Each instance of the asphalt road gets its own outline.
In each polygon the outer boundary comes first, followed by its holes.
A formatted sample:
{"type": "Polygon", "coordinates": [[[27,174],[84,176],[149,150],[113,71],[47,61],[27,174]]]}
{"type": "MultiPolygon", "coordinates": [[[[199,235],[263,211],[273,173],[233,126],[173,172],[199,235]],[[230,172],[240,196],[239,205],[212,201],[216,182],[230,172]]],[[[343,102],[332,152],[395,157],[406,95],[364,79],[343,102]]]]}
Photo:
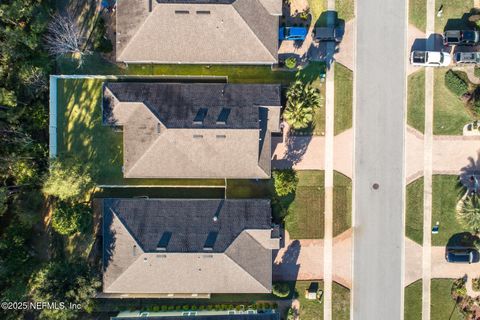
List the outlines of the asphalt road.
{"type": "Polygon", "coordinates": [[[353,319],[364,320],[387,319],[403,319],[403,282],[404,220],[403,215],[405,158],[404,149],[406,94],[405,78],[406,40],[406,0],[362,0],[357,2],[356,66],[355,75],[356,90],[355,106],[354,213],[352,313],[353,319]],[[373,184],[378,184],[378,189],[373,188],[373,184]]]}

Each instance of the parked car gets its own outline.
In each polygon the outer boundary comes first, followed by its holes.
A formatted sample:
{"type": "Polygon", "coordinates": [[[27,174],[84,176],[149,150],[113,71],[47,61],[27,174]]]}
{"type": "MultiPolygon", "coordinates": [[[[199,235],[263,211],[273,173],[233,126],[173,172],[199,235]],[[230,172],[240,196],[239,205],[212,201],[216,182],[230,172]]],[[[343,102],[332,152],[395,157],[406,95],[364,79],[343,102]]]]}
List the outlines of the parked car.
{"type": "Polygon", "coordinates": [[[281,27],[279,30],[279,40],[290,40],[301,41],[305,40],[306,37],[308,32],[308,29],[304,27],[281,27]]]}
{"type": "Polygon", "coordinates": [[[458,64],[480,64],[480,52],[457,52],[454,56],[454,62],[458,64]]]}
{"type": "Polygon", "coordinates": [[[434,66],[432,67],[448,66],[451,62],[451,58],[450,54],[445,52],[427,51],[412,51],[410,58],[410,64],[417,66],[434,66]]]}
{"type": "Polygon", "coordinates": [[[446,253],[446,258],[447,262],[454,263],[475,263],[479,261],[479,252],[473,249],[449,249],[446,253]]]}
{"type": "Polygon", "coordinates": [[[342,38],[339,29],[334,27],[318,27],[316,28],[315,29],[315,40],[323,42],[330,42],[334,41],[336,42],[340,42],[342,38]]]}
{"type": "Polygon", "coordinates": [[[443,39],[444,45],[476,45],[480,44],[480,31],[470,30],[451,30],[445,32],[443,39]]]}

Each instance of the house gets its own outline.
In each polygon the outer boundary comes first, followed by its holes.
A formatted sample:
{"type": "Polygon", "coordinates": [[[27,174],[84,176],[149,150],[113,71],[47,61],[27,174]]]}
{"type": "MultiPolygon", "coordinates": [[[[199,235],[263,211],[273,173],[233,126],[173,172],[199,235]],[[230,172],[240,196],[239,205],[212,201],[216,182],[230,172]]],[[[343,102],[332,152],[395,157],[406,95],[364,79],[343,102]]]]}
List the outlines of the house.
{"type": "Polygon", "coordinates": [[[257,199],[219,199],[140,199],[103,199],[103,293],[100,297],[153,297],[176,298],[183,297],[207,298],[214,293],[270,293],[272,288],[272,249],[279,249],[279,238],[272,238],[271,209],[269,200],[257,199]]]}
{"type": "Polygon", "coordinates": [[[133,63],[172,63],[195,64],[251,64],[270,65],[277,62],[279,19],[282,13],[282,0],[123,0],[117,1],[116,20],[116,58],[118,62],[133,63]]]}
{"type": "Polygon", "coordinates": [[[250,179],[268,179],[271,175],[271,133],[280,131],[281,90],[280,85],[264,85],[209,83],[161,83],[109,82],[104,85],[103,120],[104,124],[123,129],[123,177],[128,178],[191,178],[220,179],[227,178],[250,179]]]}
{"type": "Polygon", "coordinates": [[[115,317],[111,317],[111,320],[136,320],[140,318],[150,320],[280,320],[280,314],[274,310],[259,312],[255,310],[250,310],[240,313],[235,310],[231,310],[227,311],[179,311],[161,312],[139,311],[125,311],[121,312],[115,317]]]}

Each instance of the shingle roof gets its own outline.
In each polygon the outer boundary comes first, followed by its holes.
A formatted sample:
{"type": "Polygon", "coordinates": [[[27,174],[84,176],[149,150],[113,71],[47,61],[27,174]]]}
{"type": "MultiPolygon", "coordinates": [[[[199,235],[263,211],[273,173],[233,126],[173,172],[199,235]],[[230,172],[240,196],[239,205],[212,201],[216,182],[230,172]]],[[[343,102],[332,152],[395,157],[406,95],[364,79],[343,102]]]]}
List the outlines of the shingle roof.
{"type": "Polygon", "coordinates": [[[271,291],[272,267],[272,249],[276,247],[275,240],[271,240],[271,213],[269,200],[204,200],[146,199],[103,199],[103,292],[108,293],[150,294],[155,293],[265,293],[271,291]],[[213,229],[216,236],[212,238],[210,233],[213,229]],[[204,250],[204,246],[211,247],[211,250],[204,250]],[[218,219],[215,223],[213,217],[217,215],[218,219]]]}
{"type": "MultiPolygon", "coordinates": [[[[149,317],[145,319],[149,320],[217,320],[221,319],[228,320],[279,320],[280,318],[279,313],[275,312],[276,313],[266,313],[248,314],[226,315],[207,315],[185,316],[179,316],[159,317],[149,317]]],[[[112,320],[138,320],[138,317],[122,317],[117,318],[113,317],[112,320]]]]}
{"type": "Polygon", "coordinates": [[[105,124],[121,125],[124,129],[124,178],[249,178],[262,179],[270,177],[270,165],[271,151],[270,138],[271,132],[278,132],[280,112],[280,85],[273,85],[149,83],[105,83],[103,113],[105,124]]]}
{"type": "MultiPolygon", "coordinates": [[[[216,128],[239,129],[259,129],[259,106],[281,106],[280,98],[281,90],[280,85],[222,84],[204,83],[161,83],[111,82],[104,85],[120,102],[143,102],[167,128],[216,128]],[[208,109],[203,124],[195,124],[194,119],[200,109],[208,109]],[[217,120],[223,108],[229,109],[226,124],[218,124],[217,120]]],[[[109,105],[106,100],[103,108],[107,113],[103,115],[108,118],[109,105]]]]}
{"type": "Polygon", "coordinates": [[[281,0],[206,0],[200,1],[184,0],[169,0],[153,1],[150,6],[147,0],[125,0],[117,2],[117,45],[117,61],[136,62],[179,63],[221,63],[272,64],[277,61],[279,16],[281,15],[281,0]]]}

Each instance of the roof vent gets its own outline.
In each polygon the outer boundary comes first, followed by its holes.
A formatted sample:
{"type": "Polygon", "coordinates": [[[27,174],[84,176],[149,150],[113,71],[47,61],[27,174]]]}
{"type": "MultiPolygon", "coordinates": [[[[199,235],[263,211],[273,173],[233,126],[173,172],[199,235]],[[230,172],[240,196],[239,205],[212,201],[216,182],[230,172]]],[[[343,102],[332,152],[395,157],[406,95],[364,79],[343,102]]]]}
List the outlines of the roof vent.
{"type": "Polygon", "coordinates": [[[193,135],[193,138],[196,139],[202,139],[203,137],[203,135],[193,135]]]}
{"type": "Polygon", "coordinates": [[[171,232],[165,231],[162,235],[157,245],[156,250],[159,251],[166,251],[168,244],[171,238],[172,234],[171,232]]]}
{"type": "Polygon", "coordinates": [[[225,125],[226,123],[231,110],[230,108],[222,108],[222,109],[218,117],[216,122],[217,124],[221,124],[225,125]]]}
{"type": "Polygon", "coordinates": [[[216,135],[216,138],[219,139],[226,139],[226,135],[216,135]]]}
{"type": "Polygon", "coordinates": [[[193,121],[194,124],[198,124],[199,125],[203,124],[205,118],[207,114],[208,110],[207,108],[200,108],[197,112],[197,113],[193,121]]]}
{"type": "Polygon", "coordinates": [[[175,14],[189,14],[189,10],[175,10],[175,14]]]}
{"type": "Polygon", "coordinates": [[[204,245],[204,250],[209,251],[213,250],[214,244],[215,246],[216,239],[218,235],[218,232],[214,231],[210,231],[208,235],[204,245]]]}
{"type": "Polygon", "coordinates": [[[195,12],[198,14],[202,14],[206,15],[210,14],[210,11],[208,10],[200,10],[195,12]]]}

